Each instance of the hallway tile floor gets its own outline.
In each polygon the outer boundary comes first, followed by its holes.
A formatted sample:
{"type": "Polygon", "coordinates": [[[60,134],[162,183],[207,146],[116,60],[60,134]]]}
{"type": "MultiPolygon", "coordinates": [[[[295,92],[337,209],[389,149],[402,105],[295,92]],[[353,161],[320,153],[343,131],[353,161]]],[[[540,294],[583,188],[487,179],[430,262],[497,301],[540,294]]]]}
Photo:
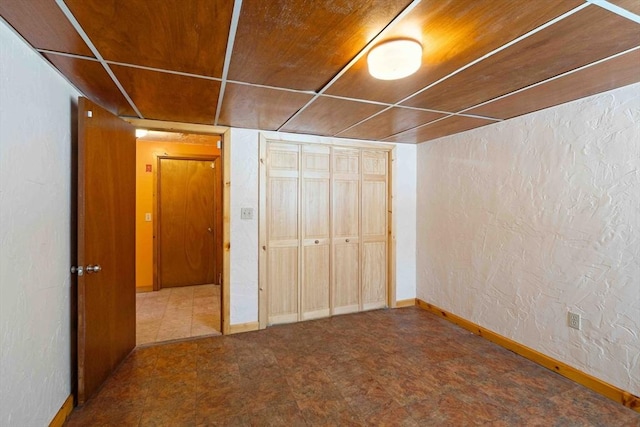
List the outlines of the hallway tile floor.
{"type": "Polygon", "coordinates": [[[273,327],[260,331],[228,336],[210,337],[141,348],[131,354],[92,400],[72,413],[67,426],[397,426],[640,426],[640,415],[579,385],[425,311],[412,307],[392,310],[381,310],[273,327]]]}
{"type": "Polygon", "coordinates": [[[136,345],[200,336],[220,334],[220,285],[199,285],[195,286],[165,288],[156,292],[136,293],[136,345]]]}

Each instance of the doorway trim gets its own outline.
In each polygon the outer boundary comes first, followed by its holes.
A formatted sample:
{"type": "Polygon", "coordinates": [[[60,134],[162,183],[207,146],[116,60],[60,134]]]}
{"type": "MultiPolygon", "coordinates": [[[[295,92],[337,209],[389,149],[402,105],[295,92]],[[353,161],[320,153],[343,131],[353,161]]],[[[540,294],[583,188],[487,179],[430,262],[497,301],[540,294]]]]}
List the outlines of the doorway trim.
{"type": "MultiPolygon", "coordinates": [[[[153,208],[153,217],[155,220],[153,223],[153,276],[153,291],[159,291],[161,289],[161,274],[158,267],[161,259],[161,237],[160,233],[161,217],[160,201],[161,193],[161,181],[162,177],[161,170],[161,160],[184,160],[207,161],[214,161],[222,157],[222,153],[218,155],[156,155],[156,166],[153,173],[154,199],[153,208]]],[[[224,175],[220,183],[222,190],[224,178],[224,175]]],[[[224,173],[224,164],[223,166],[223,175],[224,173]]],[[[224,271],[224,264],[222,268],[224,271]]]]}
{"type": "Polygon", "coordinates": [[[221,136],[221,154],[223,165],[223,246],[222,250],[223,256],[223,280],[221,292],[222,296],[221,302],[222,306],[222,314],[221,319],[223,336],[229,334],[230,318],[230,201],[230,194],[231,190],[230,173],[231,157],[230,128],[219,126],[195,124],[155,120],[141,119],[126,117],[120,117],[124,120],[130,123],[137,128],[172,132],[195,133],[221,136]]]}

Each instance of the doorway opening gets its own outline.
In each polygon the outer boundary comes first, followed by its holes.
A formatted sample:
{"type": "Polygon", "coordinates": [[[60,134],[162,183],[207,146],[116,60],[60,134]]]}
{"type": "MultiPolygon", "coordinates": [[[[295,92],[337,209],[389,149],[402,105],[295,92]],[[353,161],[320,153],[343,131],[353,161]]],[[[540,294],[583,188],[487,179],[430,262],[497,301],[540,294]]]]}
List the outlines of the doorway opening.
{"type": "Polygon", "coordinates": [[[217,135],[160,131],[148,131],[143,135],[138,135],[136,169],[136,344],[140,345],[199,336],[222,334],[223,282],[223,169],[222,136],[217,135]]]}

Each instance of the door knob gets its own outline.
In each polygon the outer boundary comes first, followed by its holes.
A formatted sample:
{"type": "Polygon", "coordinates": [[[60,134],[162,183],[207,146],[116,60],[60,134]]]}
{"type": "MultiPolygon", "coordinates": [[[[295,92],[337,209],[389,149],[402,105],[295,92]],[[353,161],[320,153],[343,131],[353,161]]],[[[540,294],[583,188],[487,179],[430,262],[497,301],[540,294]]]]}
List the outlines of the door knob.
{"type": "Polygon", "coordinates": [[[315,244],[319,244],[319,240],[315,240],[315,244]]]}
{"type": "Polygon", "coordinates": [[[93,273],[97,273],[101,271],[101,266],[99,265],[87,265],[86,270],[87,273],[89,274],[93,273]]]}
{"type": "Polygon", "coordinates": [[[210,227],[206,229],[208,230],[207,231],[211,233],[212,232],[212,228],[210,227]]]}
{"type": "Polygon", "coordinates": [[[350,239],[346,239],[345,242],[348,243],[350,242],[350,239]]]}
{"type": "Polygon", "coordinates": [[[73,266],[72,266],[70,270],[72,274],[76,274],[79,276],[83,276],[84,272],[84,270],[82,266],[77,266],[79,267],[73,266]]]}

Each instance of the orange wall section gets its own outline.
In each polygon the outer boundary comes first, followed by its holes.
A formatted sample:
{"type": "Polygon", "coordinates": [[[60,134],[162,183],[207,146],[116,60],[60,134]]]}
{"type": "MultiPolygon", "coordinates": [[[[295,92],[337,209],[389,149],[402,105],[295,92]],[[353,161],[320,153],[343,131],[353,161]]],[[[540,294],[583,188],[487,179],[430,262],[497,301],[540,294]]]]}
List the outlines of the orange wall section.
{"type": "MultiPolygon", "coordinates": [[[[196,155],[200,156],[211,155],[220,155],[220,151],[215,144],[201,144],[143,140],[137,140],[136,145],[136,276],[136,287],[140,290],[151,290],[153,285],[153,235],[155,218],[153,216],[155,200],[154,176],[157,171],[157,156],[165,155],[174,156],[183,156],[196,155]],[[150,213],[153,221],[145,221],[145,213],[150,213]],[[146,165],[151,165],[152,172],[146,172],[146,165]]],[[[212,137],[215,142],[218,138],[212,137]]]]}

